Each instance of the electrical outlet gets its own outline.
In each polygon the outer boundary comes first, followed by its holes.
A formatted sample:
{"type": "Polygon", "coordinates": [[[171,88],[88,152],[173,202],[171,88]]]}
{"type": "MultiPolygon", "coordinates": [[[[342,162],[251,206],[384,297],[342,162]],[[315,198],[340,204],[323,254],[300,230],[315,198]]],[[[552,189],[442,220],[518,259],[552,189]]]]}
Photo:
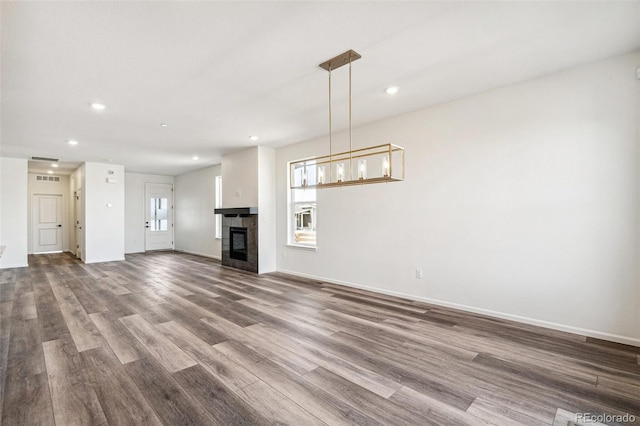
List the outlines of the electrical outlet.
{"type": "Polygon", "coordinates": [[[416,278],[418,279],[422,279],[423,277],[423,270],[421,268],[417,268],[416,271],[416,278]]]}

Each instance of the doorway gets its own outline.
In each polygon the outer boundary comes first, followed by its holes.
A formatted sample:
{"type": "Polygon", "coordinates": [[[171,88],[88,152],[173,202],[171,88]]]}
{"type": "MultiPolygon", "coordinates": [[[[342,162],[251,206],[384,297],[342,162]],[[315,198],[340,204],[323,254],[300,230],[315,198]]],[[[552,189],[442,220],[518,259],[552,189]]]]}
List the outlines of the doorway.
{"type": "Polygon", "coordinates": [[[77,189],[74,194],[74,207],[75,221],[74,225],[75,229],[75,243],[76,245],[75,254],[77,258],[83,259],[83,247],[84,243],[83,232],[83,225],[84,217],[82,197],[83,196],[82,189],[77,189]]]}
{"type": "Polygon", "coordinates": [[[32,207],[33,253],[39,253],[62,252],[63,248],[63,195],[41,194],[33,194],[32,207]]]}
{"type": "Polygon", "coordinates": [[[145,222],[145,251],[173,249],[173,184],[145,183],[145,190],[146,215],[145,222]]]}

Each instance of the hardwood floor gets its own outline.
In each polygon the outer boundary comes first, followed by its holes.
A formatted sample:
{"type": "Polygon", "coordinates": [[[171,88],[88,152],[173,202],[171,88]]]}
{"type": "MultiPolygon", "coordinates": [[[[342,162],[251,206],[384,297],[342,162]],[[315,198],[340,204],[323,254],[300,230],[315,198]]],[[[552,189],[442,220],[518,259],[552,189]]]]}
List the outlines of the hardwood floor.
{"type": "Polygon", "coordinates": [[[223,267],[211,260],[177,252],[128,255],[126,261],[84,265],[68,254],[30,256],[30,267],[0,271],[0,413],[1,425],[190,425],[283,424],[452,425],[505,424],[545,425],[566,424],[572,413],[633,415],[640,424],[640,349],[325,283],[275,273],[259,276],[223,267]]]}

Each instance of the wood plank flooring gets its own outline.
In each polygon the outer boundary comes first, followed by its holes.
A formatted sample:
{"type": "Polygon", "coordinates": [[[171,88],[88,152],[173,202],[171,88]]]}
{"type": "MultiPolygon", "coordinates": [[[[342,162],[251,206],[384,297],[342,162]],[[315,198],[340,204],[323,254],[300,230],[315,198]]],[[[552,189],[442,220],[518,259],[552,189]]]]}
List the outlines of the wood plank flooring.
{"type": "Polygon", "coordinates": [[[128,255],[126,261],[84,265],[69,254],[31,255],[28,268],[0,270],[0,425],[23,425],[337,425],[542,425],[567,424],[573,413],[632,415],[640,425],[640,349],[345,287],[274,273],[261,276],[221,267],[217,261],[180,253],[163,252],[128,255]]]}

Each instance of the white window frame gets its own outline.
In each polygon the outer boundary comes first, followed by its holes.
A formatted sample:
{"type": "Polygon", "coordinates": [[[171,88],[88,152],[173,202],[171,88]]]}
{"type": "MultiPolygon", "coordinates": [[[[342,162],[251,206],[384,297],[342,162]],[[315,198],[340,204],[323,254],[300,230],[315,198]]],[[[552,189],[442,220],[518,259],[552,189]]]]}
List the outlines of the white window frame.
{"type": "MultiPolygon", "coordinates": [[[[287,199],[288,203],[288,216],[287,220],[288,236],[288,245],[293,246],[316,249],[317,243],[317,196],[316,189],[292,189],[289,185],[290,179],[287,179],[288,195],[287,199]],[[313,240],[302,240],[296,241],[296,237],[297,227],[296,223],[298,219],[296,216],[296,211],[299,210],[300,206],[311,206],[311,211],[310,212],[313,231],[306,232],[306,234],[313,233],[313,240]],[[307,199],[302,201],[295,201],[295,191],[305,191],[309,195],[308,191],[313,191],[312,201],[308,196],[307,199]]],[[[291,169],[290,164],[287,165],[288,173],[291,173],[291,169]]]]}
{"type": "MultiPolygon", "coordinates": [[[[219,175],[215,177],[215,208],[222,208],[222,177],[223,176],[219,175]]],[[[222,214],[215,214],[215,239],[222,239],[222,214]]]]}

